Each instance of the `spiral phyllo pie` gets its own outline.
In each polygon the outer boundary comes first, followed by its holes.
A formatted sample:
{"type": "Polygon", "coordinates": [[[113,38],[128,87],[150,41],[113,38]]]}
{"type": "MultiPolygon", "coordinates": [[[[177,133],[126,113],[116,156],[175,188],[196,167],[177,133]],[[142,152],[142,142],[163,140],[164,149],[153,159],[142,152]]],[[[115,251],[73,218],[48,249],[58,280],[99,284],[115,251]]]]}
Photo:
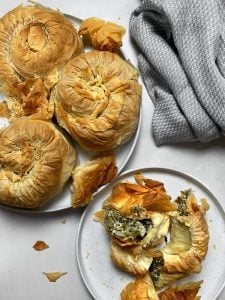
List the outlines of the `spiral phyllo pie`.
{"type": "Polygon", "coordinates": [[[51,122],[26,117],[17,119],[6,128],[0,132],[0,203],[16,207],[35,208],[42,205],[60,191],[70,176],[75,163],[75,152],[73,148],[62,134],[55,127],[51,122]]]}
{"type": "Polygon", "coordinates": [[[43,112],[47,109],[47,117],[51,116],[53,112],[53,104],[49,109],[48,104],[49,90],[55,85],[58,80],[58,73],[68,59],[80,53],[82,48],[82,44],[77,32],[72,23],[65,18],[60,12],[37,5],[24,6],[20,5],[1,18],[0,23],[0,79],[1,89],[11,97],[9,107],[15,116],[28,115],[40,110],[43,112]]]}
{"type": "Polygon", "coordinates": [[[137,79],[138,75],[136,69],[117,55],[106,51],[100,51],[94,50],[80,55],[69,61],[63,70],[62,75],[52,95],[55,102],[55,111],[57,119],[60,125],[66,129],[72,136],[76,140],[85,148],[90,150],[99,151],[111,149],[127,141],[133,134],[137,126],[139,114],[141,89],[137,79]]]}

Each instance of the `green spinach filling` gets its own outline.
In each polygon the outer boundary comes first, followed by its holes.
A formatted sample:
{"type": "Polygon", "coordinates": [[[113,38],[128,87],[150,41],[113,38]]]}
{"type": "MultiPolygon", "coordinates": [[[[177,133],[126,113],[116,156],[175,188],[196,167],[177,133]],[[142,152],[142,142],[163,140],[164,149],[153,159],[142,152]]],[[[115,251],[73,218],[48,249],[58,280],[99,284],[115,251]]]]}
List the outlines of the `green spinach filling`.
{"type": "Polygon", "coordinates": [[[188,210],[187,212],[187,207],[186,203],[189,196],[192,192],[192,190],[190,189],[186,189],[188,190],[181,191],[181,195],[176,199],[177,206],[178,204],[178,209],[180,216],[185,216],[189,215],[188,210]]]}
{"type": "Polygon", "coordinates": [[[159,279],[162,267],[163,267],[164,263],[164,261],[162,257],[158,257],[160,258],[153,258],[152,264],[151,265],[149,269],[150,274],[153,281],[154,282],[155,282],[159,279]]]}
{"type": "Polygon", "coordinates": [[[116,210],[114,209],[107,209],[104,221],[104,225],[107,231],[109,231],[111,235],[122,240],[127,241],[125,240],[139,241],[146,236],[150,226],[152,226],[152,222],[150,219],[136,220],[130,218],[122,215],[116,210]]]}

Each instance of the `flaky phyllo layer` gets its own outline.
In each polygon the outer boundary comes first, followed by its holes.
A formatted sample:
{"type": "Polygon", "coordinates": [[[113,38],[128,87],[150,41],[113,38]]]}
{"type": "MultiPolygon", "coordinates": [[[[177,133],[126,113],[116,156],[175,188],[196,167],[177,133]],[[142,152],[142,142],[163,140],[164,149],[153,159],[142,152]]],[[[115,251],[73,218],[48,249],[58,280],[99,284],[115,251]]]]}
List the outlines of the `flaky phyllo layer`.
{"type": "Polygon", "coordinates": [[[202,262],[207,254],[209,237],[208,226],[205,217],[205,213],[208,209],[208,204],[204,198],[199,203],[191,190],[182,191],[174,202],[165,190],[163,183],[143,177],[140,173],[134,176],[136,183],[125,182],[121,182],[114,186],[111,194],[104,202],[101,210],[95,213],[95,220],[99,221],[105,228],[111,240],[110,251],[110,255],[113,263],[122,270],[128,272],[136,277],[136,281],[130,284],[122,291],[121,296],[123,300],[130,299],[162,299],[191,299],[195,300],[200,299],[197,295],[201,283],[192,283],[188,285],[171,289],[169,287],[177,280],[188,276],[193,273],[200,273],[202,266],[202,262]],[[156,289],[168,287],[165,291],[157,295],[156,289]]]}

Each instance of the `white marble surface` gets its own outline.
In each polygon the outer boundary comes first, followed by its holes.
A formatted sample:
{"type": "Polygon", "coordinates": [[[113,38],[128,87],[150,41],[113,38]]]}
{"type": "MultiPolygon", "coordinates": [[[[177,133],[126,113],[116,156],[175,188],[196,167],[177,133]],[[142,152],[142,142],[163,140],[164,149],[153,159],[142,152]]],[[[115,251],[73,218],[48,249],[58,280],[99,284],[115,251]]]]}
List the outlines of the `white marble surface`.
{"type": "MultiPolygon", "coordinates": [[[[37,300],[41,299],[54,300],[86,300],[91,299],[80,277],[76,262],[75,247],[76,233],[82,210],[68,210],[56,213],[50,213],[43,215],[37,215],[12,212],[1,208],[0,213],[0,300],[37,300]],[[49,283],[42,272],[51,272],[54,271],[69,272],[55,283],[49,283]],[[47,242],[51,248],[41,252],[34,251],[32,247],[35,241],[40,239],[47,242]]],[[[143,117],[140,136],[134,154],[124,169],[154,166],[168,167],[180,170],[195,176],[206,184],[225,207],[224,191],[225,173],[225,141],[222,140],[208,144],[188,144],[156,147],[151,134],[151,118],[153,107],[145,89],[143,89],[143,117]]],[[[112,1],[102,0],[60,0],[38,1],[44,5],[58,8],[65,13],[72,14],[81,18],[96,16],[117,22],[128,28],[129,17],[132,10],[139,4],[139,0],[116,0],[112,1]]],[[[133,63],[136,63],[134,47],[131,42],[127,32],[124,42],[124,49],[133,63]]],[[[0,6],[0,16],[22,2],[10,0],[0,6]]],[[[218,299],[225,299],[225,290],[218,299]]]]}

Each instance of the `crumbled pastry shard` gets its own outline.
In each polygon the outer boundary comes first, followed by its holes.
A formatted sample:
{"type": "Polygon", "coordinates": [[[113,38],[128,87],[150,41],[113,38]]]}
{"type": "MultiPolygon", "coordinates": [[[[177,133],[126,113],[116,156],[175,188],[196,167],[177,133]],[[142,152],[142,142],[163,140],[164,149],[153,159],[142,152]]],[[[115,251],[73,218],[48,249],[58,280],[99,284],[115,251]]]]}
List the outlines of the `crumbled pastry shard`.
{"type": "Polygon", "coordinates": [[[138,124],[141,99],[141,87],[138,82],[138,77],[137,70],[116,54],[105,51],[100,51],[94,50],[82,54],[70,60],[64,68],[60,77],[60,79],[51,95],[51,99],[53,99],[55,104],[55,114],[58,122],[82,147],[91,151],[106,151],[114,148],[128,141],[135,132],[138,124]]]}
{"type": "Polygon", "coordinates": [[[7,97],[7,102],[15,102],[9,105],[15,117],[19,117],[35,113],[38,110],[43,112],[43,116],[47,118],[51,118],[53,114],[53,106],[48,104],[50,89],[55,85],[58,80],[58,74],[68,60],[82,52],[83,47],[82,42],[73,24],[59,12],[36,4],[32,4],[25,6],[21,5],[10,11],[0,19],[0,62],[1,66],[0,73],[0,83],[1,91],[5,93],[7,97]],[[31,87],[30,81],[34,82],[31,87]]]}
{"type": "Polygon", "coordinates": [[[122,290],[121,295],[121,299],[124,300],[159,300],[152,281],[148,273],[145,276],[136,278],[135,282],[128,283],[126,287],[122,290]]]}
{"type": "Polygon", "coordinates": [[[76,159],[76,154],[75,150],[60,131],[51,122],[41,119],[37,119],[33,117],[25,117],[17,119],[8,126],[0,131],[0,203],[16,207],[31,208],[37,208],[44,204],[55,195],[60,192],[69,178],[74,167],[76,159]]]}
{"type": "Polygon", "coordinates": [[[151,183],[144,183],[150,181],[142,177],[142,181],[140,183],[140,176],[139,181],[135,184],[127,182],[119,183],[113,187],[112,194],[104,203],[104,207],[111,207],[117,210],[126,215],[128,215],[138,210],[143,211],[154,211],[163,212],[176,211],[177,209],[176,205],[171,202],[171,198],[166,192],[163,184],[152,180],[151,183]]]}
{"type": "Polygon", "coordinates": [[[41,115],[45,119],[49,119],[53,116],[54,108],[54,103],[47,98],[49,98],[47,89],[45,87],[44,83],[42,79],[38,78],[39,79],[28,79],[25,81],[16,85],[10,95],[6,96],[6,100],[10,113],[10,120],[12,121],[17,118],[30,115],[37,114],[41,115]]]}
{"type": "Polygon", "coordinates": [[[4,102],[0,102],[0,118],[9,118],[9,111],[6,101],[2,101],[4,102]]]}
{"type": "Polygon", "coordinates": [[[115,159],[115,154],[102,154],[96,158],[85,163],[75,168],[72,174],[73,179],[71,200],[72,206],[75,208],[79,206],[84,206],[88,204],[93,198],[93,194],[97,191],[100,186],[104,185],[109,182],[116,176],[117,170],[115,159]]]}
{"type": "Polygon", "coordinates": [[[55,282],[61,277],[67,274],[67,272],[50,272],[46,273],[48,272],[43,272],[43,274],[47,277],[50,282],[55,282]]]}
{"type": "Polygon", "coordinates": [[[202,298],[199,296],[197,296],[198,292],[203,281],[199,281],[197,282],[191,282],[184,285],[173,287],[167,289],[163,291],[158,294],[159,298],[159,300],[199,300],[202,298]]]}
{"type": "Polygon", "coordinates": [[[125,28],[114,23],[106,21],[93,17],[92,17],[83,21],[80,26],[79,30],[79,34],[84,36],[88,36],[90,39],[92,44],[95,49],[100,50],[114,52],[119,48],[122,46],[122,37],[124,36],[125,32],[125,28]]]}
{"type": "Polygon", "coordinates": [[[33,248],[37,251],[42,251],[50,247],[49,246],[49,245],[43,241],[40,240],[36,241],[36,242],[33,246],[33,248]]]}

